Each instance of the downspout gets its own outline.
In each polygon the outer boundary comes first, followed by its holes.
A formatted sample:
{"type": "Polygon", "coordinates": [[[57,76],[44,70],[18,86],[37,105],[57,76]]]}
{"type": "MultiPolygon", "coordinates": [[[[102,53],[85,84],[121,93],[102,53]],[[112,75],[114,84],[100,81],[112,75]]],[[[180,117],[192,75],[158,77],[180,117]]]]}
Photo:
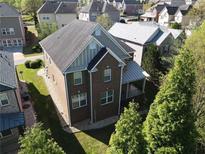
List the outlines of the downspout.
{"type": "Polygon", "coordinates": [[[90,76],[90,95],[91,109],[91,123],[93,123],[93,109],[92,96],[92,72],[89,72],[90,76]]]}
{"type": "Polygon", "coordinates": [[[121,72],[120,83],[120,87],[119,100],[118,114],[119,115],[120,115],[121,103],[121,99],[122,85],[122,80],[123,70],[124,66],[121,66],[121,72]]]}
{"type": "Polygon", "coordinates": [[[71,119],[70,106],[68,92],[68,87],[66,75],[67,75],[65,72],[64,77],[65,82],[66,96],[67,101],[68,115],[68,121],[71,127],[71,119]]]}

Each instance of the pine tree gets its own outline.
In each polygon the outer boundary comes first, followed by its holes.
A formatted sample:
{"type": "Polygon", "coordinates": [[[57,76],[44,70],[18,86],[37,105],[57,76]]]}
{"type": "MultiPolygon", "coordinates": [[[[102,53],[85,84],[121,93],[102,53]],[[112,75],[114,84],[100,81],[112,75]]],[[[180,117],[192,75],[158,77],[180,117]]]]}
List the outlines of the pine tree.
{"type": "Polygon", "coordinates": [[[159,91],[151,107],[145,122],[144,123],[143,133],[144,133],[147,144],[147,148],[150,153],[160,153],[160,151],[164,151],[171,150],[173,154],[175,151],[178,153],[190,154],[193,153],[195,142],[195,132],[193,111],[193,107],[191,102],[192,96],[194,92],[195,74],[195,68],[193,55],[191,51],[182,50],[176,59],[173,69],[168,73],[167,78],[164,82],[159,91]]]}
{"type": "Polygon", "coordinates": [[[115,133],[112,134],[109,145],[111,146],[108,149],[107,153],[116,154],[143,154],[144,148],[143,149],[144,142],[142,134],[142,123],[141,118],[138,112],[137,111],[138,107],[139,106],[134,103],[131,103],[130,102],[129,107],[124,109],[124,113],[121,114],[120,118],[116,124],[115,133]]]}

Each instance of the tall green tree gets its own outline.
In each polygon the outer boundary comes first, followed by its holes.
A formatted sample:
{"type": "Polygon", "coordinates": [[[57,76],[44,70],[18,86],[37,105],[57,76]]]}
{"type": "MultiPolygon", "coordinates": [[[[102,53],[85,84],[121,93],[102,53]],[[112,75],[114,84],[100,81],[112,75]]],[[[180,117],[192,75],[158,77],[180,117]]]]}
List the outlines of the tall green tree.
{"type": "Polygon", "coordinates": [[[57,24],[55,23],[50,24],[43,22],[45,23],[38,24],[37,26],[38,36],[40,40],[41,40],[48,36],[56,31],[57,31],[58,27],[57,29],[57,24]]]}
{"type": "Polygon", "coordinates": [[[97,16],[96,22],[97,22],[107,30],[108,30],[112,27],[113,23],[111,19],[108,14],[103,14],[99,16],[97,16]]]}
{"type": "Polygon", "coordinates": [[[21,137],[19,142],[20,144],[20,149],[19,154],[65,154],[65,153],[59,145],[51,138],[51,134],[50,130],[44,130],[41,123],[38,123],[33,126],[34,127],[29,129],[25,132],[23,137],[21,137]]]}
{"type": "Polygon", "coordinates": [[[195,122],[198,133],[198,143],[204,144],[205,146],[205,20],[204,22],[199,28],[195,30],[191,36],[187,39],[185,43],[185,47],[192,51],[196,60],[196,92],[193,97],[193,104],[196,116],[196,122],[195,122]]]}
{"type": "Polygon", "coordinates": [[[195,135],[194,118],[192,102],[192,97],[194,92],[195,74],[195,69],[194,60],[192,52],[185,50],[181,50],[179,55],[176,58],[174,66],[168,74],[166,79],[163,83],[153,103],[150,108],[148,115],[144,124],[143,132],[147,143],[147,148],[150,153],[160,153],[160,151],[173,151],[169,153],[188,154],[194,153],[193,152],[195,144],[195,135]]]}
{"type": "Polygon", "coordinates": [[[36,25],[38,24],[37,13],[37,11],[43,3],[44,0],[21,0],[21,8],[22,12],[23,12],[32,16],[35,24],[36,25]]]}
{"type": "Polygon", "coordinates": [[[144,150],[143,144],[144,146],[144,140],[142,134],[142,123],[141,118],[138,112],[138,105],[137,105],[134,103],[130,103],[128,108],[125,108],[124,113],[121,114],[120,118],[116,124],[115,127],[115,131],[112,135],[109,143],[109,147],[107,153],[116,154],[143,154],[145,149],[144,150]]]}
{"type": "Polygon", "coordinates": [[[158,49],[156,45],[152,44],[151,44],[146,47],[146,50],[143,56],[142,63],[142,68],[151,75],[152,79],[155,80],[159,80],[159,76],[160,62],[160,54],[158,49]]]}

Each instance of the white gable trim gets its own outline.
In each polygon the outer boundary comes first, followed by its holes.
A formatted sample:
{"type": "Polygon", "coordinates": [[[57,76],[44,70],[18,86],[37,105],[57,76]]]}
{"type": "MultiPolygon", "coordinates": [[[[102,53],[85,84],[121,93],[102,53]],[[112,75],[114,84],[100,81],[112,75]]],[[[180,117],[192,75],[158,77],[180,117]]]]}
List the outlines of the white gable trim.
{"type": "Polygon", "coordinates": [[[11,86],[11,85],[1,82],[0,83],[2,85],[13,89],[17,88],[15,86],[11,86]]]}
{"type": "Polygon", "coordinates": [[[45,1],[44,4],[37,10],[37,14],[39,14],[39,12],[46,3],[45,1]]]}

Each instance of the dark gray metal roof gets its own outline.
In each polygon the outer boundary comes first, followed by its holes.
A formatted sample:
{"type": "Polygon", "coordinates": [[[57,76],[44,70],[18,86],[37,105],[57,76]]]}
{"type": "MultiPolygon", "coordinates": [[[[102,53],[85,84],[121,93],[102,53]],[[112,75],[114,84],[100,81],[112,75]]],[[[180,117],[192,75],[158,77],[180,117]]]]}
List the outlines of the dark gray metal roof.
{"type": "Polygon", "coordinates": [[[20,14],[14,7],[7,5],[9,4],[4,3],[0,3],[0,17],[16,17],[20,16],[20,14]]]}
{"type": "Polygon", "coordinates": [[[121,40],[118,38],[113,36],[118,42],[128,53],[132,53],[135,52],[135,49],[132,48],[125,43],[121,40]]]}
{"type": "Polygon", "coordinates": [[[56,14],[61,13],[76,13],[77,11],[77,3],[61,3],[59,7],[58,8],[55,13],[58,13],[56,14]]]}
{"type": "Polygon", "coordinates": [[[175,15],[176,11],[177,13],[178,7],[170,6],[166,6],[167,10],[168,10],[168,14],[171,15],[175,15]]]}
{"type": "Polygon", "coordinates": [[[72,63],[74,59],[76,59],[79,54],[84,47],[85,47],[89,40],[91,40],[92,36],[91,35],[95,28],[97,24],[98,23],[84,21],[76,20],[75,20],[71,22],[71,23],[60,29],[43,40],[40,43],[43,48],[49,55],[62,72],[64,72],[67,67],[72,63]]]}
{"type": "Polygon", "coordinates": [[[8,113],[0,114],[0,132],[2,132],[2,131],[18,127],[19,126],[24,126],[25,124],[24,113],[22,112],[19,112],[15,113],[8,113]]]}
{"type": "Polygon", "coordinates": [[[125,71],[123,73],[122,80],[122,84],[124,84],[139,80],[145,79],[144,70],[134,61],[130,61],[126,66],[125,71]]]}
{"type": "Polygon", "coordinates": [[[6,51],[0,51],[0,84],[4,86],[12,88],[16,88],[16,74],[14,66],[13,55],[13,54],[6,51]]]}

